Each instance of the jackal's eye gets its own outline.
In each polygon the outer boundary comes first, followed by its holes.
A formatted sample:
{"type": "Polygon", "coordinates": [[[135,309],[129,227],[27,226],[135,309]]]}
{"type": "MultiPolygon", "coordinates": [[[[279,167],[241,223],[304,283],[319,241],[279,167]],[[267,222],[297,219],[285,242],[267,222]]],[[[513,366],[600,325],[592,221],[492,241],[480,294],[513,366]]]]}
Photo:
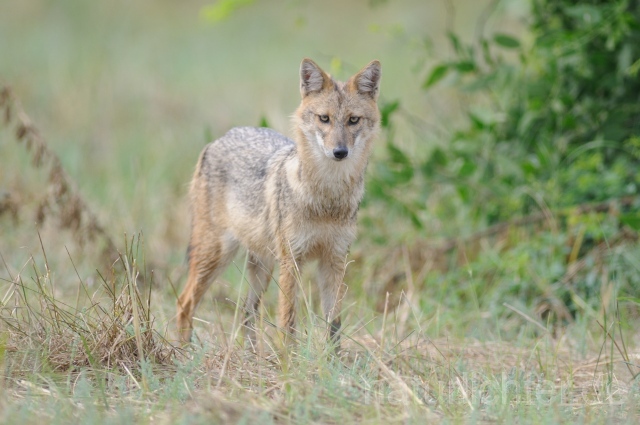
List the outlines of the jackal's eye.
{"type": "Polygon", "coordinates": [[[328,123],[329,121],[330,120],[328,115],[320,115],[318,116],[320,120],[320,121],[324,123],[328,123]]]}
{"type": "Polygon", "coordinates": [[[361,117],[357,117],[353,116],[349,118],[349,124],[357,124],[359,122],[360,118],[361,117]]]}

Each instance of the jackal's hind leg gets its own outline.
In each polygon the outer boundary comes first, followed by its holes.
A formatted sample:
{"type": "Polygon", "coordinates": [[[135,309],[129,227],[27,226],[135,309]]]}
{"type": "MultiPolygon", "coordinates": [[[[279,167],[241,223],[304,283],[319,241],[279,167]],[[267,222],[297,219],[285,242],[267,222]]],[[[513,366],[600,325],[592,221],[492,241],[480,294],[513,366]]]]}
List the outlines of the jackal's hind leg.
{"type": "Polygon", "coordinates": [[[245,305],[245,318],[244,322],[246,334],[250,340],[253,347],[255,348],[256,340],[255,324],[258,313],[262,295],[266,290],[272,278],[274,263],[274,259],[263,259],[250,252],[247,267],[248,281],[250,286],[245,305]]]}
{"type": "Polygon", "coordinates": [[[238,248],[237,241],[230,239],[224,240],[224,237],[210,237],[199,240],[192,239],[190,251],[188,281],[177,301],[177,326],[181,342],[185,344],[191,341],[193,325],[193,315],[204,294],[213,282],[224,270],[232,260],[238,248]]]}

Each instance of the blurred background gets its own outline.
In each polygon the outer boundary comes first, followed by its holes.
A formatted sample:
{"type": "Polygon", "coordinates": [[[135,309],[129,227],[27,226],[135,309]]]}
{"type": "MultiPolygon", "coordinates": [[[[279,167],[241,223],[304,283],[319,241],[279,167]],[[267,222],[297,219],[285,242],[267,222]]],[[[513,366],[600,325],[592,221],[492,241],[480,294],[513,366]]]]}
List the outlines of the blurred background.
{"type": "MultiPolygon", "coordinates": [[[[528,0],[474,1],[468,0],[315,2],[288,0],[277,3],[259,0],[98,2],[28,0],[0,5],[0,83],[8,85],[51,152],[58,157],[70,183],[104,231],[91,241],[82,240],[83,223],[66,218],[64,205],[55,204],[56,181],[46,164],[34,165],[34,150],[16,134],[16,114],[0,123],[0,251],[4,264],[0,276],[13,276],[45,251],[61,291],[76,278],[69,257],[89,284],[103,266],[105,237],[124,250],[124,238],[142,232],[146,259],[155,271],[155,283],[168,301],[156,313],[167,323],[173,313],[173,288],[184,285],[184,258],[189,232],[187,186],[202,147],[234,126],[265,125],[291,136],[289,118],[299,103],[298,68],[303,57],[311,57],[338,79],[346,79],[371,60],[380,59],[383,69],[380,104],[383,129],[370,164],[357,244],[353,247],[348,274],[351,301],[369,313],[383,311],[387,292],[390,307],[409,302],[418,324],[438,317],[428,332],[487,338],[520,335],[521,319],[505,303],[550,326],[582,334],[607,312],[620,309],[624,324],[637,319],[640,279],[637,242],[640,171],[639,113],[640,11],[635,1],[528,0]]],[[[224,284],[209,296],[224,301],[237,281],[237,270],[229,270],[224,284]]]]}

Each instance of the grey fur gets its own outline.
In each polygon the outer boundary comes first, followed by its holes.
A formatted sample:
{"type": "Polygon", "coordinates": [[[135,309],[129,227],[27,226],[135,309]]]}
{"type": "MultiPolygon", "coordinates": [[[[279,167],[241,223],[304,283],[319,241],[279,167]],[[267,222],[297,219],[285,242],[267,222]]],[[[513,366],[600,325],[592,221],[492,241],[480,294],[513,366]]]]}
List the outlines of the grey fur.
{"type": "Polygon", "coordinates": [[[230,130],[223,136],[206,146],[203,154],[201,169],[210,192],[210,200],[214,203],[219,196],[218,190],[223,186],[228,193],[232,193],[252,215],[256,216],[256,225],[259,225],[258,217],[265,213],[267,207],[264,193],[267,175],[273,166],[273,160],[288,156],[295,151],[295,143],[290,139],[273,130],[266,128],[244,127],[238,127],[230,130]]]}

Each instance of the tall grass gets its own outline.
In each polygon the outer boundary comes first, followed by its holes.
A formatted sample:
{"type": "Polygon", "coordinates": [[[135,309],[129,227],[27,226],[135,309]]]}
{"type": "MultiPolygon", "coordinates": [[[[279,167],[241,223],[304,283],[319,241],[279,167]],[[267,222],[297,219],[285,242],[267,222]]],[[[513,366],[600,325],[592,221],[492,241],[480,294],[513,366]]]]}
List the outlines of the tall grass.
{"type": "MultiPolygon", "coordinates": [[[[348,315],[340,357],[334,357],[327,346],[323,320],[306,310],[296,340],[285,349],[277,344],[278,334],[265,310],[258,329],[255,351],[243,343],[238,320],[226,319],[198,326],[199,342],[186,351],[173,347],[165,327],[153,320],[154,302],[173,302],[150,294],[153,283],[138,280],[139,240],[132,240],[97,291],[90,292],[79,277],[74,305],[57,298],[55,272],[46,266],[46,251],[30,260],[28,267],[11,277],[0,309],[3,409],[0,417],[4,422],[71,421],[110,423],[124,420],[148,423],[257,421],[261,423],[355,422],[376,423],[430,423],[444,421],[555,423],[570,421],[597,423],[605,419],[633,423],[637,406],[637,384],[624,378],[623,364],[636,362],[635,357],[625,357],[624,341],[609,321],[602,324],[607,331],[599,353],[590,350],[585,356],[576,355],[575,339],[568,334],[554,337],[553,331],[513,306],[533,343],[458,341],[446,337],[432,338],[427,334],[437,317],[415,321],[403,329],[404,308],[413,316],[410,299],[381,316],[364,319],[348,315]]],[[[314,304],[310,294],[305,294],[305,304],[314,304]]]]}

